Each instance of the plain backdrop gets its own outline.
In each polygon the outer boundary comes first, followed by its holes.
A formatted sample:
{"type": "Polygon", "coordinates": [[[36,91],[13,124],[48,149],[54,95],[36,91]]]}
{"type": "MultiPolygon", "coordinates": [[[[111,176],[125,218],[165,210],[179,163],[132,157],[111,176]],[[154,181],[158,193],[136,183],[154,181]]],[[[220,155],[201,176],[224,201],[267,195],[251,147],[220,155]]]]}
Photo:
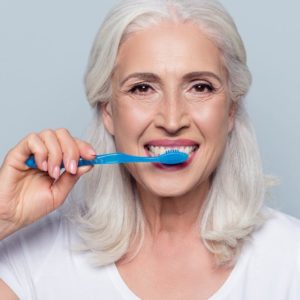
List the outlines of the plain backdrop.
{"type": "MultiPolygon", "coordinates": [[[[117,1],[90,0],[84,1],[58,0],[46,1],[30,0],[24,1],[0,0],[0,138],[1,142],[0,153],[0,162],[4,159],[6,152],[24,136],[31,132],[37,132],[43,129],[66,127],[75,136],[82,137],[91,117],[91,112],[84,93],[83,78],[90,48],[95,35],[106,13],[117,1]]],[[[299,18],[300,2],[296,0],[277,1],[271,0],[260,1],[256,0],[250,1],[220,0],[235,20],[245,44],[248,55],[248,63],[253,76],[253,83],[246,103],[255,127],[263,161],[265,173],[275,175],[281,180],[281,185],[273,189],[271,197],[268,201],[269,205],[300,218],[300,186],[298,173],[300,168],[300,139],[299,135],[300,123],[300,97],[299,93],[300,81],[300,23],[299,18]]]]}

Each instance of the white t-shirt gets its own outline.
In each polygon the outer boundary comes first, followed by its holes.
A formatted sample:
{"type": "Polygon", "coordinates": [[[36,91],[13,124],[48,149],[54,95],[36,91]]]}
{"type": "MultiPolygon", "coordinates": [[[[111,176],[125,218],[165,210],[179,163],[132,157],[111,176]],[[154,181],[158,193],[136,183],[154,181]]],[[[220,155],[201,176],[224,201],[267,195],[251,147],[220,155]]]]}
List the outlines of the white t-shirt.
{"type": "MultiPolygon", "coordinates": [[[[77,300],[94,300],[98,299],[113,300],[122,299],[135,300],[139,299],[126,285],[114,264],[99,268],[93,267],[88,263],[86,254],[79,253],[70,250],[76,238],[69,223],[57,213],[53,213],[40,221],[10,236],[0,243],[0,277],[11,287],[21,300],[64,300],[68,299],[77,300]]],[[[272,216],[261,229],[252,234],[252,239],[246,243],[238,261],[230,275],[222,286],[209,300],[300,300],[300,221],[292,217],[270,209],[272,216]]]]}

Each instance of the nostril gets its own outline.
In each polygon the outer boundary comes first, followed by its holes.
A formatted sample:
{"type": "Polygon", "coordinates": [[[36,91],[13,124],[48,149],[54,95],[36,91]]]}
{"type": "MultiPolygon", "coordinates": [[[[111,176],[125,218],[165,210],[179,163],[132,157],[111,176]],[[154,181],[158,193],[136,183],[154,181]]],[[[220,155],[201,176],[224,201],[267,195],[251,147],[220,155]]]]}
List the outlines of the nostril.
{"type": "Polygon", "coordinates": [[[164,107],[164,110],[162,107],[162,110],[157,116],[154,123],[156,127],[161,128],[168,132],[173,134],[176,133],[184,128],[188,128],[189,127],[191,123],[191,119],[187,112],[185,110],[172,107],[164,107]]]}

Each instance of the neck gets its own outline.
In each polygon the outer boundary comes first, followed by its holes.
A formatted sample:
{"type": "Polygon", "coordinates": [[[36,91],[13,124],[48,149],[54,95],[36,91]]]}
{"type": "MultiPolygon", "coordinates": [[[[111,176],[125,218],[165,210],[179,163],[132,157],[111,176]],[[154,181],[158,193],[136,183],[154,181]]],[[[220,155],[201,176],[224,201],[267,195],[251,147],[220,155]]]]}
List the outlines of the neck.
{"type": "Polygon", "coordinates": [[[186,194],[174,197],[161,197],[159,196],[144,190],[138,186],[138,191],[146,221],[146,234],[150,234],[154,240],[159,236],[163,235],[167,235],[172,238],[185,236],[190,233],[198,235],[199,228],[199,219],[202,205],[206,198],[210,186],[209,181],[207,181],[186,194]]]}

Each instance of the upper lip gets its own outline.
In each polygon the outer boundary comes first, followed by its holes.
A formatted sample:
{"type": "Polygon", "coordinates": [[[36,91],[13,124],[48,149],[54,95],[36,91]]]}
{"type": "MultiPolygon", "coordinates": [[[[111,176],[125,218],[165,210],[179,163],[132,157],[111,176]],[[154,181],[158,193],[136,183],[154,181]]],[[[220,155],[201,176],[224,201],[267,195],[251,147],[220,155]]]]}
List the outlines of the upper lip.
{"type": "Polygon", "coordinates": [[[171,147],[190,146],[199,146],[199,143],[189,139],[178,139],[174,140],[166,139],[155,139],[157,140],[152,140],[146,143],[145,146],[158,146],[171,147]]]}

